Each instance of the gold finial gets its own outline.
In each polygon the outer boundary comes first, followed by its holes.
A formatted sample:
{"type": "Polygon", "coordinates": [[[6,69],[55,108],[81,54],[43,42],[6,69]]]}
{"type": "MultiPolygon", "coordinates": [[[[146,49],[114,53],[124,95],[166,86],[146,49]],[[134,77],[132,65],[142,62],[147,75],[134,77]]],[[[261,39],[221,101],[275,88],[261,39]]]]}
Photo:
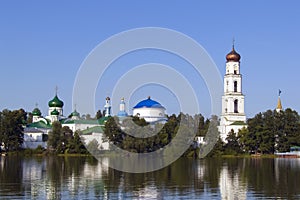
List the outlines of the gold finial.
{"type": "Polygon", "coordinates": [[[124,97],[122,97],[121,100],[124,101],[124,97]]]}
{"type": "Polygon", "coordinates": [[[149,99],[152,97],[148,96],[148,100],[149,99]]]}
{"type": "Polygon", "coordinates": [[[234,51],[235,39],[233,36],[232,43],[232,48],[234,51]]]}
{"type": "Polygon", "coordinates": [[[35,103],[35,107],[37,108],[38,107],[38,103],[35,103]]]}

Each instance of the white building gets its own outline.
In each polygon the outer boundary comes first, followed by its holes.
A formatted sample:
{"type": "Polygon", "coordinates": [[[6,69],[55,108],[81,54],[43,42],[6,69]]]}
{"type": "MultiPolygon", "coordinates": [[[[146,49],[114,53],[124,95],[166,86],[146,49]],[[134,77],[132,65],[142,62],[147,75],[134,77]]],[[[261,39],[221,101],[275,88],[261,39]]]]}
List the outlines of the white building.
{"type": "Polygon", "coordinates": [[[47,147],[47,142],[48,134],[52,129],[52,122],[58,121],[61,123],[62,127],[66,126],[70,128],[73,132],[80,130],[87,135],[82,134],[81,136],[88,142],[93,141],[91,140],[96,139],[100,145],[99,148],[104,149],[108,149],[108,143],[102,143],[104,137],[102,128],[107,120],[111,115],[111,111],[110,98],[108,97],[106,98],[105,111],[105,117],[98,119],[93,119],[89,120],[81,118],[79,113],[75,110],[70,114],[69,118],[63,116],[63,109],[64,103],[60,100],[56,94],[54,98],[48,102],[49,109],[48,112],[48,116],[43,117],[40,110],[36,107],[32,112],[33,118],[32,123],[27,125],[24,129],[24,140],[23,147],[28,148],[35,149],[39,145],[45,148],[47,147]]]}
{"type": "Polygon", "coordinates": [[[226,55],[226,72],[224,78],[224,94],[222,97],[222,110],[219,129],[220,134],[222,140],[225,141],[228,134],[232,129],[236,134],[240,128],[246,127],[246,116],[244,110],[244,96],[242,92],[242,76],[240,72],[240,60],[241,56],[236,52],[233,45],[232,51],[226,55]]]}
{"type": "Polygon", "coordinates": [[[149,95],[149,97],[147,99],[140,102],[133,108],[133,116],[137,116],[141,118],[144,118],[146,122],[151,123],[161,122],[165,122],[167,119],[165,115],[165,110],[166,110],[161,104],[156,101],[152,100],[149,95]]]}

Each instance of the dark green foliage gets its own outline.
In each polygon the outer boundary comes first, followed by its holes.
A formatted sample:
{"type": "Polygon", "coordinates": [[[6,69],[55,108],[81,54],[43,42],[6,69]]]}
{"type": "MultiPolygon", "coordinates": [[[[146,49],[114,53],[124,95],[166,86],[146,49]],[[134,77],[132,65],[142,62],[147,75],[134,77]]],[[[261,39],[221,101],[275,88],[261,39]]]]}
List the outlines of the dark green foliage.
{"type": "Polygon", "coordinates": [[[232,130],[231,131],[228,135],[226,139],[227,143],[225,145],[225,154],[230,154],[230,155],[234,154],[238,154],[242,152],[239,142],[239,138],[236,133],[232,130]]]}
{"type": "Polygon", "coordinates": [[[83,144],[82,140],[80,136],[80,132],[78,129],[70,138],[69,136],[66,146],[67,148],[65,153],[87,153],[87,151],[84,144],[83,144]]]}
{"type": "Polygon", "coordinates": [[[125,119],[122,123],[123,131],[122,131],[117,123],[120,120],[117,118],[110,118],[106,123],[104,132],[108,140],[118,147],[128,151],[140,153],[151,152],[155,151],[164,147],[170,143],[174,138],[177,134],[179,127],[181,127],[181,131],[184,133],[185,137],[178,136],[176,140],[181,141],[176,145],[185,144],[188,142],[192,145],[187,151],[184,155],[194,157],[198,155],[197,145],[194,145],[193,140],[188,140],[189,136],[199,134],[200,130],[203,135],[207,130],[209,123],[210,122],[206,121],[202,115],[195,115],[194,117],[181,113],[178,116],[172,115],[168,117],[168,121],[164,124],[158,124],[147,126],[148,124],[145,120],[137,117],[136,116],[132,117],[133,125],[130,120],[125,119]],[[142,137],[133,137],[137,135],[142,137]],[[201,128],[197,127],[201,124],[201,128]]]}
{"type": "Polygon", "coordinates": [[[62,127],[60,122],[53,122],[52,127],[52,131],[49,132],[48,137],[48,150],[52,152],[58,153],[62,153],[62,146],[63,148],[62,139],[62,127]]]}
{"type": "Polygon", "coordinates": [[[96,119],[99,119],[103,117],[101,110],[98,110],[96,114],[96,119]]]}
{"type": "Polygon", "coordinates": [[[23,143],[23,127],[26,123],[27,117],[27,113],[22,109],[11,111],[6,109],[1,112],[0,113],[0,144],[3,144],[4,148],[4,149],[1,150],[8,151],[14,151],[19,149],[23,143]]]}
{"type": "Polygon", "coordinates": [[[48,149],[50,152],[57,153],[87,153],[86,149],[80,138],[80,131],[77,131],[73,134],[72,130],[67,127],[62,127],[60,123],[61,122],[54,122],[52,125],[52,130],[49,134],[48,137],[48,149]]]}
{"type": "MultiPolygon", "coordinates": [[[[225,145],[221,138],[219,137],[216,144],[215,144],[213,148],[207,155],[207,157],[217,157],[223,155],[224,149],[224,145],[225,145]]],[[[201,155],[201,152],[200,153],[201,155]]]]}
{"type": "Polygon", "coordinates": [[[289,151],[290,147],[296,145],[300,145],[300,129],[299,116],[297,112],[292,110],[288,108],[284,111],[277,112],[269,110],[263,113],[259,113],[253,118],[248,120],[248,129],[240,131],[240,142],[244,150],[249,153],[264,153],[271,154],[276,151],[283,152],[289,151]]]}

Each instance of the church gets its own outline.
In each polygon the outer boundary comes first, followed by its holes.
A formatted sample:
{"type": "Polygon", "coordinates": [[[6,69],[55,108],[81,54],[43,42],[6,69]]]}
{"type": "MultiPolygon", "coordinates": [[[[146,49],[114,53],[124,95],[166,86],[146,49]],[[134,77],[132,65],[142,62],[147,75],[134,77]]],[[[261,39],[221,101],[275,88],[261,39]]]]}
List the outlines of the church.
{"type": "MultiPolygon", "coordinates": [[[[77,130],[81,130],[86,143],[91,141],[96,138],[102,149],[109,149],[109,142],[102,143],[103,133],[103,128],[106,122],[111,115],[111,105],[109,96],[105,100],[105,115],[99,119],[84,119],[80,117],[80,113],[75,109],[68,117],[64,116],[63,110],[64,102],[58,98],[57,91],[56,92],[55,97],[48,102],[49,107],[47,116],[43,117],[40,110],[36,107],[32,112],[32,123],[27,125],[24,130],[24,148],[35,148],[39,145],[46,148],[47,142],[47,134],[51,131],[53,122],[58,121],[64,126],[68,127],[74,132],[77,130]]],[[[246,121],[246,117],[244,109],[244,103],[245,97],[242,91],[242,76],[240,72],[240,62],[241,56],[236,51],[233,44],[231,52],[226,55],[226,69],[224,77],[224,93],[222,97],[222,110],[220,118],[220,124],[218,127],[221,139],[225,142],[229,132],[232,130],[236,133],[244,127],[247,127],[246,121]]],[[[133,108],[133,116],[137,116],[145,119],[145,121],[151,124],[160,123],[165,123],[167,120],[165,112],[166,108],[149,96],[148,98],[137,103],[133,108]]],[[[129,115],[126,111],[126,106],[124,98],[122,98],[119,105],[120,105],[117,115],[121,121],[129,115]]],[[[278,108],[282,109],[280,101],[278,108]]]]}
{"type": "MultiPolygon", "coordinates": [[[[109,149],[109,142],[103,142],[104,134],[103,128],[106,122],[111,115],[111,106],[110,97],[106,97],[105,101],[104,110],[104,116],[99,119],[85,119],[81,117],[79,112],[75,109],[68,117],[64,116],[63,111],[64,102],[58,98],[57,91],[56,92],[55,97],[48,102],[48,115],[44,117],[38,107],[34,108],[32,112],[32,123],[28,124],[24,129],[24,139],[23,148],[29,148],[34,149],[40,146],[47,148],[47,140],[49,132],[52,130],[52,124],[57,121],[61,122],[62,127],[66,126],[70,128],[74,132],[81,129],[82,136],[86,144],[94,140],[95,138],[100,146],[100,149],[107,150],[109,149]]],[[[145,119],[145,121],[151,124],[156,123],[163,123],[167,121],[165,114],[165,109],[159,102],[155,101],[149,97],[144,100],[139,102],[133,109],[133,115],[145,119]]],[[[128,113],[126,111],[126,105],[123,97],[120,102],[119,112],[117,114],[118,118],[122,121],[124,118],[128,117],[128,113]]]]}
{"type": "Polygon", "coordinates": [[[62,127],[66,126],[70,128],[74,132],[78,130],[82,130],[82,136],[87,144],[96,138],[101,149],[108,149],[109,147],[108,142],[102,142],[103,134],[103,128],[106,122],[111,115],[111,106],[109,97],[106,98],[105,109],[105,116],[99,119],[85,119],[80,116],[76,109],[71,113],[68,117],[64,116],[63,111],[64,102],[58,98],[57,91],[54,98],[48,102],[48,116],[43,117],[40,109],[36,107],[32,112],[32,123],[27,125],[24,129],[24,139],[23,148],[37,148],[39,145],[45,148],[47,147],[47,140],[49,132],[52,130],[52,126],[53,122],[59,121],[61,123],[62,127]]]}
{"type": "Polygon", "coordinates": [[[222,97],[222,112],[220,118],[220,124],[218,128],[220,133],[220,137],[225,142],[229,132],[232,130],[236,133],[244,127],[247,127],[246,120],[246,116],[244,110],[244,101],[245,97],[242,91],[242,75],[240,72],[240,62],[241,56],[236,51],[233,44],[232,51],[226,55],[226,71],[224,77],[224,93],[222,97]]]}

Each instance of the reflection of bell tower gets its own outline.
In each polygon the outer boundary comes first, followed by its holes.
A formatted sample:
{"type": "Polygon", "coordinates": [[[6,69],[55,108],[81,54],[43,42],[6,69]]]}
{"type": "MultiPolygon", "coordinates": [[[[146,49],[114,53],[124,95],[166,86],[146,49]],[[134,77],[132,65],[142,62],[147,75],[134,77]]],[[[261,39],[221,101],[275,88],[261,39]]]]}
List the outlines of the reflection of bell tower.
{"type": "Polygon", "coordinates": [[[224,142],[228,133],[233,129],[237,133],[239,129],[240,129],[246,125],[246,117],[244,111],[244,96],[242,92],[242,76],[240,73],[240,60],[241,56],[236,52],[233,45],[231,52],[227,54],[226,59],[227,60],[226,65],[226,72],[224,78],[224,94],[222,97],[222,111],[220,124],[219,129],[222,138],[224,142]]]}

